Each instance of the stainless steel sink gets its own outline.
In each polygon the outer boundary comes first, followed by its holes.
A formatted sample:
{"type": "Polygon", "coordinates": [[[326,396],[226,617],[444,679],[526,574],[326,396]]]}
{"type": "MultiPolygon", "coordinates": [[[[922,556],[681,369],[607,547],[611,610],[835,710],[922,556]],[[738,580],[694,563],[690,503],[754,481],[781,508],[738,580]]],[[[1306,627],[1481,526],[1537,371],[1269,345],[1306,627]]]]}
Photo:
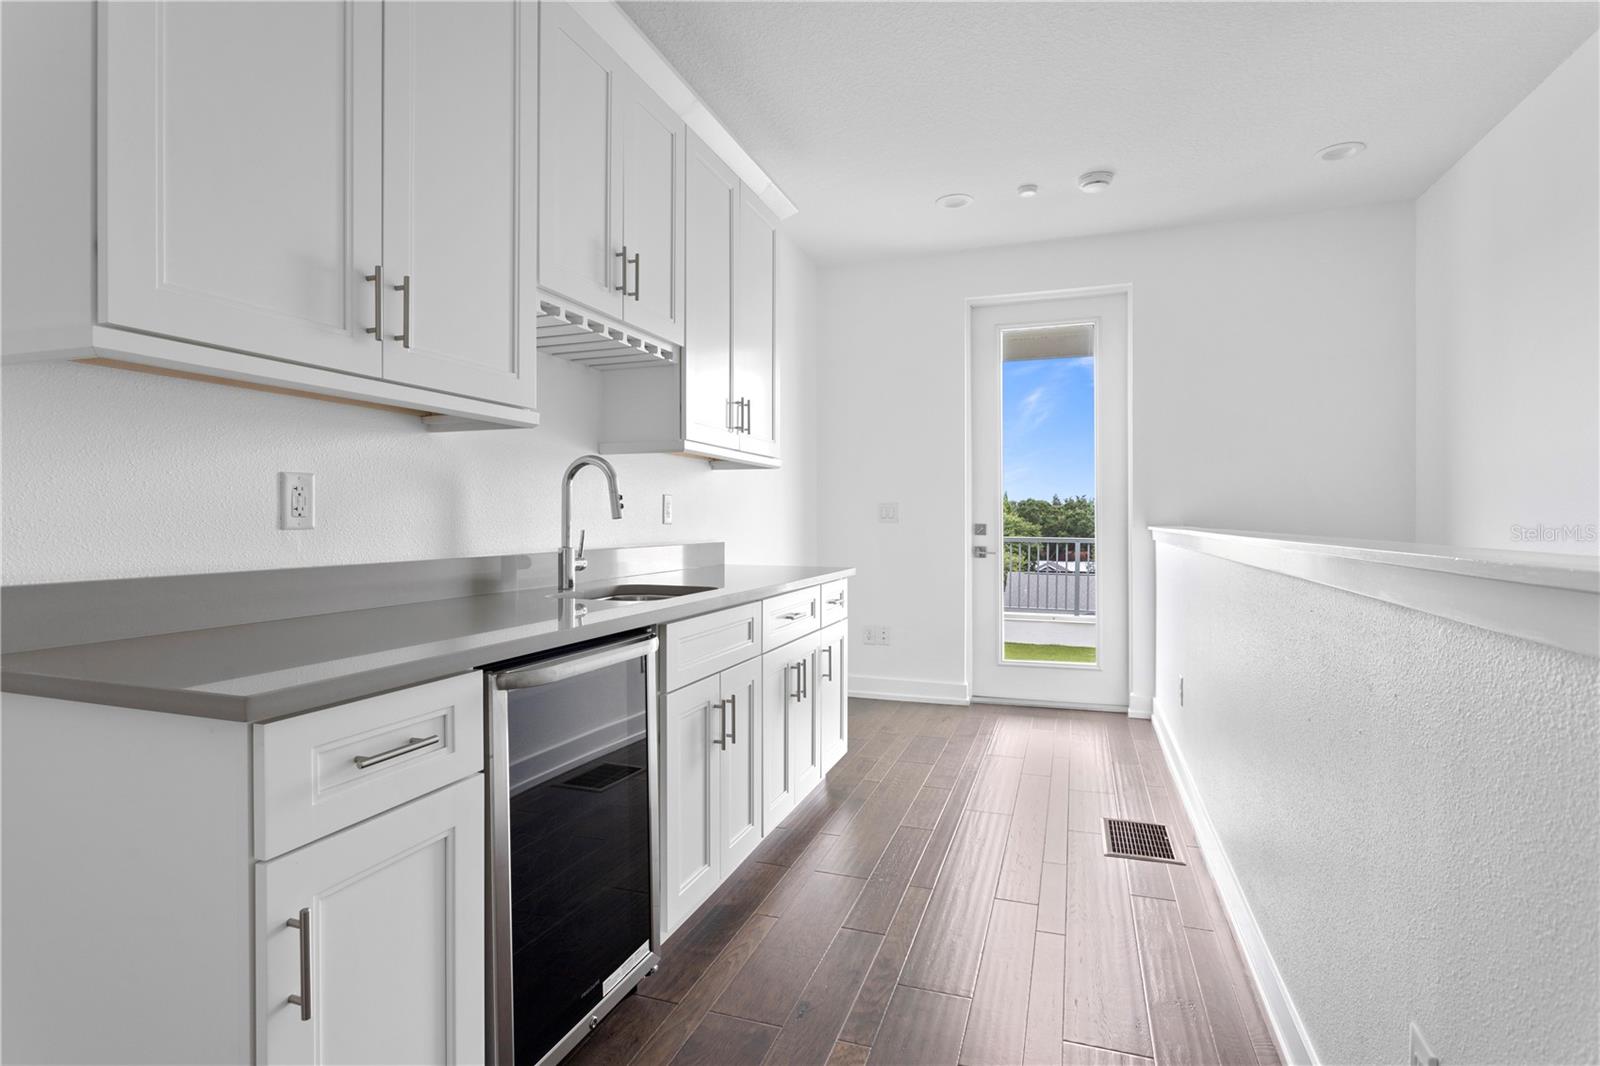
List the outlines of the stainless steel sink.
{"type": "Polygon", "coordinates": [[[570,598],[586,601],[599,601],[625,603],[658,601],[713,590],[717,587],[708,586],[650,584],[620,584],[618,585],[578,589],[562,594],[562,598],[570,598]]]}

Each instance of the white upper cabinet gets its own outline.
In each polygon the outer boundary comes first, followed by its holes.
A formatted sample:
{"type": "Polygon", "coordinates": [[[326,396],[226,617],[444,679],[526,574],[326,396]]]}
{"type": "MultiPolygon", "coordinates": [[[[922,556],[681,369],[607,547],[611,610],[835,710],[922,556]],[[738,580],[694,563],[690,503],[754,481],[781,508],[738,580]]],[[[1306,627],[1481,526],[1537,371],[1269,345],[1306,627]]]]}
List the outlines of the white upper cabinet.
{"type": "Polygon", "coordinates": [[[682,369],[684,436],[690,441],[730,448],[738,447],[734,431],[739,417],[732,395],[733,280],[733,247],[743,188],[734,173],[697,138],[691,135],[688,152],[686,188],[686,270],[685,347],[682,369]]]}
{"type": "Polygon", "coordinates": [[[508,0],[467,3],[401,0],[384,4],[383,376],[389,380],[530,407],[534,405],[535,307],[531,284],[536,240],[536,103],[537,7],[508,0]]]}
{"type": "Polygon", "coordinates": [[[776,255],[776,220],[765,206],[747,187],[741,196],[733,270],[733,401],[744,406],[744,421],[738,444],[741,450],[764,456],[778,456],[778,377],[775,338],[776,255]]]}
{"type": "Polygon", "coordinates": [[[623,303],[621,242],[622,224],[621,170],[611,165],[619,150],[612,116],[622,62],[565,3],[540,4],[540,218],[538,253],[538,283],[543,289],[620,319],[623,303]]]}
{"type": "Polygon", "coordinates": [[[382,373],[382,347],[373,333],[374,286],[364,279],[382,259],[381,219],[383,8],[363,3],[111,3],[102,5],[99,319],[114,326],[375,377],[382,373]]]}
{"type": "Polygon", "coordinates": [[[541,226],[538,249],[539,287],[674,345],[683,344],[684,270],[683,200],[686,129],[683,120],[645,85],[569,4],[541,3],[540,178],[541,226]]]}

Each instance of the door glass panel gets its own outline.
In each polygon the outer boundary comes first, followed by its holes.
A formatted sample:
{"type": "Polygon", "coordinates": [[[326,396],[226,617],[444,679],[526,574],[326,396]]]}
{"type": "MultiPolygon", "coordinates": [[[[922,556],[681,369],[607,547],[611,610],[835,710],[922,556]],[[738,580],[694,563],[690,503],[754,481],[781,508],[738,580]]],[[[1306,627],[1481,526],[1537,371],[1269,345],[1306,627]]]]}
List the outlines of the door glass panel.
{"type": "Polygon", "coordinates": [[[1003,522],[1001,603],[1004,661],[1055,664],[1095,664],[1097,655],[1095,388],[1095,327],[1090,322],[1004,330],[1002,334],[1003,361],[1001,375],[1003,522]]]}

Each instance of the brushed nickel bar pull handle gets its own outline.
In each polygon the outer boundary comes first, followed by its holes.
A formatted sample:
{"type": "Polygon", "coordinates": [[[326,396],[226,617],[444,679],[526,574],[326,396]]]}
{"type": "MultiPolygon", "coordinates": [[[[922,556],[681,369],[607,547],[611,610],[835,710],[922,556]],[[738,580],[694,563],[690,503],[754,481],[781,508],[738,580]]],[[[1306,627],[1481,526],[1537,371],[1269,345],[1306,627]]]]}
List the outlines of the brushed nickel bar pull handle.
{"type": "Polygon", "coordinates": [[[402,332],[391,338],[401,342],[403,347],[409,350],[411,346],[411,275],[405,274],[401,285],[394,285],[393,289],[402,293],[403,297],[402,310],[402,332]]]}
{"type": "Polygon", "coordinates": [[[725,401],[725,426],[731,432],[742,432],[742,408],[740,401],[730,398],[725,401]]]}
{"type": "Polygon", "coordinates": [[[624,244],[621,251],[613,253],[614,257],[622,261],[621,266],[621,284],[613,286],[614,291],[621,292],[626,298],[627,292],[627,246],[624,244]]]}
{"type": "Polygon", "coordinates": [[[785,665],[785,686],[788,697],[798,702],[803,698],[803,693],[801,687],[801,683],[798,663],[794,663],[785,665]],[[788,675],[791,670],[795,673],[795,686],[793,691],[788,691],[788,675]]]}
{"type": "Polygon", "coordinates": [[[798,664],[801,682],[801,700],[809,696],[809,667],[810,663],[809,659],[801,659],[798,664]]]}
{"type": "Polygon", "coordinates": [[[845,593],[841,592],[837,597],[826,601],[828,605],[843,607],[845,602],[845,593]]]}
{"type": "Polygon", "coordinates": [[[747,398],[741,398],[741,406],[743,411],[741,428],[744,433],[749,434],[752,432],[752,422],[751,401],[747,398]]]}
{"type": "Polygon", "coordinates": [[[828,671],[825,677],[821,678],[823,680],[834,681],[834,673],[833,646],[831,643],[824,649],[827,653],[828,659],[828,671]]]}
{"type": "Polygon", "coordinates": [[[783,621],[794,621],[806,617],[808,612],[802,611],[786,612],[779,617],[783,621]]]}
{"type": "Polygon", "coordinates": [[[288,927],[299,931],[299,981],[300,993],[287,996],[287,1002],[299,1006],[301,1021],[310,1021],[312,1008],[310,945],[311,925],[309,908],[302,908],[297,917],[285,921],[288,927]]]}
{"type": "Polygon", "coordinates": [[[732,724],[732,728],[728,738],[730,742],[737,744],[737,700],[736,695],[730,695],[727,701],[730,708],[732,724]]]}
{"type": "Polygon", "coordinates": [[[405,743],[374,755],[366,756],[355,756],[353,760],[356,766],[363,770],[413,752],[420,751],[440,743],[442,738],[438,733],[425,737],[411,737],[405,743]]]}
{"type": "Polygon", "coordinates": [[[364,276],[364,280],[373,283],[374,296],[373,301],[373,326],[367,328],[364,332],[374,335],[374,340],[382,341],[381,325],[382,321],[383,289],[382,268],[380,263],[374,267],[373,273],[364,276]]]}
{"type": "MultiPolygon", "coordinates": [[[[634,270],[634,286],[631,294],[624,292],[625,296],[630,295],[637,302],[640,298],[641,258],[641,253],[636,252],[631,259],[634,270]]],[[[626,285],[626,263],[631,260],[625,260],[624,279],[624,285],[626,285]]]]}
{"type": "Polygon", "coordinates": [[[725,700],[720,700],[715,703],[719,710],[719,726],[720,738],[712,740],[712,743],[720,748],[726,749],[728,731],[727,726],[727,708],[725,700]]]}

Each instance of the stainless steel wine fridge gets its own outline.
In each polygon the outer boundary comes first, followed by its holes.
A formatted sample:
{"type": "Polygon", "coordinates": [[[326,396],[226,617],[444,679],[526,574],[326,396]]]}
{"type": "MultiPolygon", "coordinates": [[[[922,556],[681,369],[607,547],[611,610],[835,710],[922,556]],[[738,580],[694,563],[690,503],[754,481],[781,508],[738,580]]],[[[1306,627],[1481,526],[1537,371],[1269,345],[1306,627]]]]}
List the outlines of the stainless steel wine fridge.
{"type": "Polygon", "coordinates": [[[490,1053],[500,1066],[551,1066],[565,1056],[655,966],[655,743],[656,635],[643,629],[486,670],[489,814],[490,1053]]]}

